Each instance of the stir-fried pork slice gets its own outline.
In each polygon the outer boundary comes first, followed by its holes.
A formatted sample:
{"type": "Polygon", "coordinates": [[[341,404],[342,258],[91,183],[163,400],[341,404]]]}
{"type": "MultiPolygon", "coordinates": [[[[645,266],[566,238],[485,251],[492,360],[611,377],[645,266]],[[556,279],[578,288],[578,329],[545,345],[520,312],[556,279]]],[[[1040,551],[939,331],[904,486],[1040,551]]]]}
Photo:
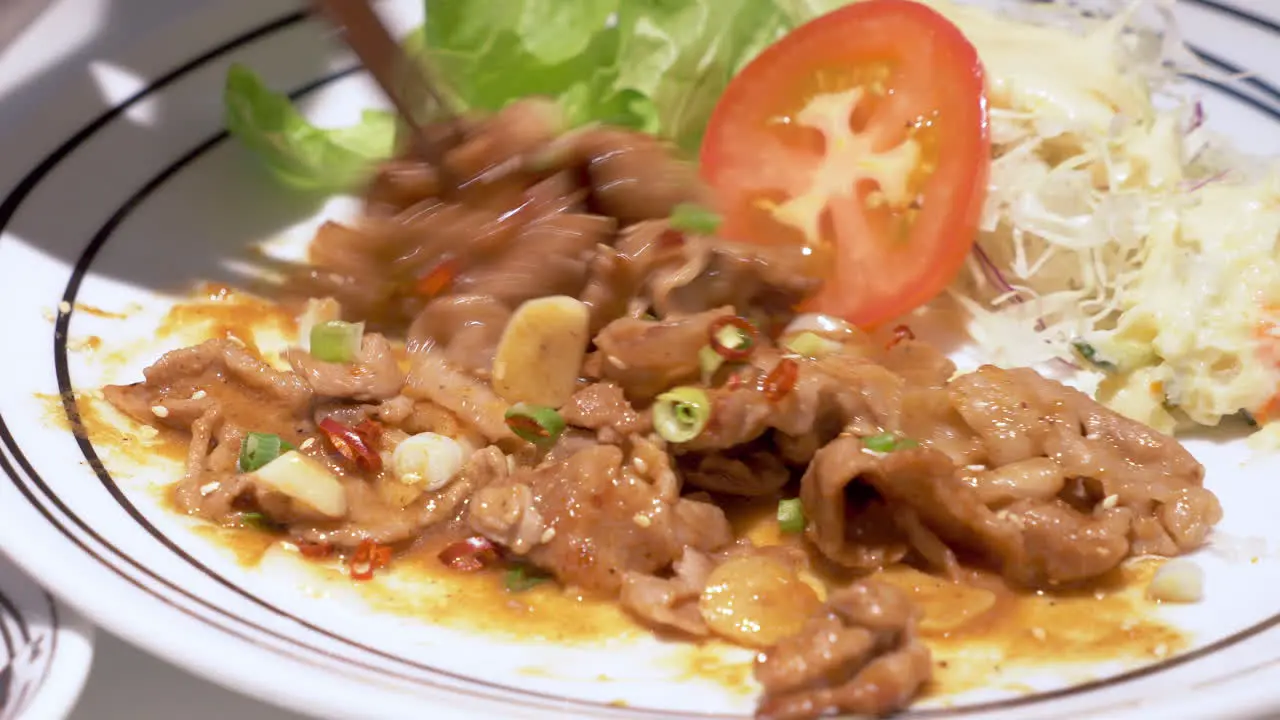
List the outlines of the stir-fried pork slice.
{"type": "Polygon", "coordinates": [[[526,300],[556,295],[578,296],[586,286],[590,267],[598,246],[611,244],[616,224],[612,218],[579,214],[562,213],[543,218],[524,226],[509,245],[495,257],[461,270],[453,282],[451,290],[456,293],[492,297],[513,309],[526,300]]]}
{"type": "Polygon", "coordinates": [[[445,360],[455,367],[468,371],[478,377],[487,377],[491,371],[497,347],[512,312],[507,305],[492,297],[481,295],[450,295],[436,298],[426,304],[408,328],[406,344],[411,354],[420,350],[441,351],[445,360]]]}
{"type": "Polygon", "coordinates": [[[620,386],[609,381],[589,385],[575,393],[567,404],[559,410],[567,425],[596,431],[602,442],[617,444],[621,438],[632,435],[646,435],[653,429],[649,412],[641,413],[636,411],[627,400],[620,386]]]}
{"type": "Polygon", "coordinates": [[[439,350],[424,349],[412,354],[410,371],[403,389],[404,395],[417,400],[428,400],[452,412],[493,442],[515,438],[506,424],[505,415],[510,405],[495,393],[492,387],[449,363],[439,350]]]}
{"type": "Polygon", "coordinates": [[[788,460],[800,464],[807,462],[809,454],[847,428],[869,434],[898,427],[902,380],[882,367],[863,359],[830,357],[816,361],[800,358],[787,358],[798,366],[794,387],[781,398],[770,397],[764,387],[770,375],[784,359],[780,351],[760,347],[753,355],[746,367],[738,371],[746,380],[730,382],[709,392],[713,410],[706,430],[681,448],[690,451],[720,451],[751,443],[772,429],[790,438],[807,438],[808,452],[801,452],[798,443],[789,447],[788,460]]]}
{"type": "Polygon", "coordinates": [[[111,385],[104,387],[104,395],[113,405],[141,422],[186,430],[213,407],[218,408],[220,421],[245,429],[276,433],[295,441],[307,428],[307,412],[313,394],[307,385],[293,373],[277,371],[239,345],[229,340],[210,340],[199,345],[168,352],[144,371],[145,381],[124,386],[111,385]]]}
{"type": "Polygon", "coordinates": [[[737,453],[733,456],[718,453],[695,456],[691,455],[680,458],[684,477],[687,485],[710,492],[746,497],[761,497],[776,494],[791,478],[791,473],[775,452],[768,448],[762,447],[751,452],[737,453]]]}
{"type": "Polygon", "coordinates": [[[725,307],[689,316],[658,321],[624,318],[612,322],[596,336],[595,343],[600,353],[602,379],[618,383],[631,400],[647,400],[674,386],[694,381],[699,377],[698,351],[708,343],[710,324],[721,318],[735,315],[733,309],[725,307]]]}
{"type": "Polygon", "coordinates": [[[886,584],[864,581],[832,594],[822,613],[811,620],[800,634],[786,639],[758,657],[754,676],[764,687],[765,694],[756,715],[763,720],[807,720],[833,714],[883,716],[905,708],[932,676],[931,652],[917,637],[918,610],[901,590],[886,584]]]}
{"type": "Polygon", "coordinates": [[[616,128],[592,128],[562,136],[546,148],[539,160],[566,168],[586,168],[591,190],[591,203],[598,212],[617,218],[623,226],[646,220],[666,218],[679,203],[701,201],[703,190],[697,179],[696,169],[689,163],[676,159],[665,144],[650,135],[616,128]]]}
{"type": "Polygon", "coordinates": [[[808,536],[828,558],[850,567],[867,568],[897,559],[885,549],[901,550],[907,542],[932,562],[946,568],[953,562],[938,546],[934,538],[985,557],[1014,582],[1035,587],[1076,582],[1101,575],[1117,566],[1131,553],[1128,533],[1131,511],[1113,508],[1086,515],[1057,499],[1018,499],[996,513],[983,502],[983,494],[943,454],[928,448],[905,449],[886,454],[870,452],[857,437],[841,437],[818,453],[801,483],[801,497],[809,520],[808,536]],[[882,533],[868,538],[865,530],[868,525],[882,533]]]}
{"type": "Polygon", "coordinates": [[[622,606],[646,623],[660,630],[675,630],[696,637],[706,637],[709,631],[698,606],[698,600],[705,588],[707,579],[716,564],[707,554],[686,547],[681,556],[673,565],[673,575],[668,578],[637,572],[629,572],[624,577],[619,600],[622,606]]]}
{"type": "Polygon", "coordinates": [[[1082,478],[1089,503],[1133,510],[1133,540],[1141,542],[1141,551],[1174,554],[1201,546],[1212,526],[1221,519],[1221,509],[1215,496],[1202,488],[1204,467],[1175,440],[1107,409],[1081,393],[1025,369],[1007,371],[988,366],[955,380],[950,387],[954,406],[983,441],[991,464],[998,466],[1038,457],[1050,457],[1062,470],[1064,477],[1082,478]]]}
{"type": "Polygon", "coordinates": [[[404,378],[390,344],[381,334],[367,332],[362,339],[360,352],[352,363],[337,363],[318,360],[309,353],[296,348],[287,351],[287,358],[296,373],[304,379],[316,395],[331,398],[349,399],[368,402],[388,399],[399,395],[404,378]]]}
{"type": "Polygon", "coordinates": [[[457,520],[466,510],[468,500],[488,486],[502,484],[508,477],[507,457],[497,448],[492,446],[478,451],[471,456],[449,485],[437,491],[418,494],[410,503],[402,506],[392,501],[381,490],[379,483],[399,483],[394,478],[382,477],[370,482],[361,478],[345,479],[349,511],[347,519],[336,522],[306,522],[299,519],[271,515],[278,522],[287,522],[291,536],[302,541],[325,543],[344,548],[354,548],[367,539],[383,544],[393,544],[412,540],[429,527],[457,520]]]}
{"type": "Polygon", "coordinates": [[[696,515],[703,523],[710,517],[721,528],[721,532],[692,534],[679,526],[685,513],[677,512],[676,479],[664,452],[643,453],[644,441],[637,441],[630,457],[617,445],[594,445],[579,451],[566,460],[518,470],[507,482],[492,485],[473,496],[468,520],[475,530],[528,558],[530,562],[553,573],[563,583],[594,594],[609,595],[618,592],[625,572],[653,573],[668,566],[683,551],[683,543],[701,535],[709,542],[721,542],[730,535],[723,513],[696,515]]]}

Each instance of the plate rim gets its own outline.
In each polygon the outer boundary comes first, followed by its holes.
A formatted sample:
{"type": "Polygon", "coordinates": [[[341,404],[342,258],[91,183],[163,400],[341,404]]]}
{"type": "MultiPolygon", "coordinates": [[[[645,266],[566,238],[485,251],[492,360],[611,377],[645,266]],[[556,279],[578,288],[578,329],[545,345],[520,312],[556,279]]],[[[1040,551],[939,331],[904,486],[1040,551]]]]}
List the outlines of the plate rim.
{"type": "MultiPolygon", "coordinates": [[[[1125,682],[1135,677],[1139,677],[1157,672],[1161,669],[1166,669],[1165,665],[1169,663],[1178,664],[1189,662],[1191,658],[1184,656],[1179,656],[1164,663],[1158,663],[1110,678],[1106,678],[1095,682],[1106,684],[1113,684],[1117,681],[1121,682],[1125,682]]],[[[38,477],[33,468],[30,468],[16,442],[8,432],[7,425],[5,427],[3,418],[0,418],[0,434],[4,435],[8,453],[13,455],[16,461],[33,475],[38,477]]],[[[0,206],[0,230],[3,229],[4,221],[8,219],[17,209],[17,203],[11,209],[9,199],[14,196],[11,193],[0,206]]],[[[1039,694],[1030,698],[1022,699],[1017,700],[1014,706],[1018,706],[1029,703],[1051,701],[1053,695],[1059,691],[1054,692],[1039,694]]],[[[647,711],[637,709],[624,713],[628,716],[641,716],[636,713],[642,713],[646,717],[666,717],[671,715],[670,711],[647,711]]],[[[933,714],[931,710],[923,710],[912,713],[912,717],[963,717],[963,714],[959,715],[945,713],[941,714],[933,714]]],[[[69,319],[69,314],[60,314],[57,323],[55,332],[59,332],[64,339],[69,319]]],[[[1244,100],[1253,104],[1264,112],[1268,112],[1278,119],[1280,119],[1280,109],[1256,103],[1250,99],[1244,100]]],[[[212,146],[221,140],[225,133],[221,133],[218,135],[192,149],[192,153],[203,149],[207,149],[206,146],[212,146]]],[[[978,712],[988,709],[998,709],[994,707],[990,707],[985,704],[967,706],[959,709],[962,713],[978,712]]],[[[0,453],[0,465],[4,465],[6,470],[10,472],[10,477],[16,480],[16,476],[8,465],[9,459],[0,453]]],[[[114,113],[113,117],[118,115],[126,108],[129,103],[116,104],[109,112],[114,113]]],[[[1077,692],[1081,689],[1089,686],[1092,683],[1087,683],[1082,686],[1075,686],[1071,688],[1064,688],[1062,692],[1077,692]]],[[[714,714],[698,714],[697,717],[741,717],[736,715],[729,716],[714,714]]],[[[1280,621],[1280,613],[1266,623],[1269,628],[1280,621]]],[[[153,80],[148,86],[148,91],[158,89],[157,82],[153,80]]],[[[508,688],[502,688],[509,691],[513,690],[518,693],[525,694],[523,690],[508,688]]],[[[146,648],[151,649],[151,643],[136,643],[146,648]]],[[[605,710],[605,707],[596,707],[593,702],[591,710],[605,710]]],[[[558,701],[565,700],[565,698],[556,697],[550,698],[558,701]]],[[[454,689],[448,688],[440,688],[448,693],[454,689]]],[[[68,298],[74,300],[74,293],[69,293],[68,298]]],[[[466,682],[474,682],[474,678],[466,678],[466,682]]],[[[60,356],[65,365],[65,354],[60,356]]],[[[110,564],[103,562],[104,566],[109,568],[110,564]]],[[[680,716],[688,716],[688,713],[681,713],[680,716]]],[[[1194,2],[1202,2],[1205,0],[1191,0],[1194,2]]],[[[60,369],[59,373],[61,382],[62,371],[60,369]]],[[[131,506],[127,504],[125,510],[128,510],[131,506]]],[[[167,73],[161,77],[168,77],[167,73]]],[[[1003,703],[1005,701],[999,701],[997,704],[1003,703]]],[[[291,16],[298,14],[292,12],[291,16]]],[[[68,542],[72,538],[68,536],[68,542]]],[[[202,670],[200,674],[206,674],[202,670]]],[[[226,632],[221,628],[217,629],[226,632]]],[[[186,663],[179,663],[186,666],[186,663]]],[[[0,536],[4,536],[1,531],[0,536]]],[[[270,653],[275,651],[268,650],[270,653]]],[[[152,526],[151,530],[155,530],[152,526]]],[[[440,672],[437,668],[436,672],[440,672]]],[[[43,167],[44,163],[40,165],[43,167]]]]}

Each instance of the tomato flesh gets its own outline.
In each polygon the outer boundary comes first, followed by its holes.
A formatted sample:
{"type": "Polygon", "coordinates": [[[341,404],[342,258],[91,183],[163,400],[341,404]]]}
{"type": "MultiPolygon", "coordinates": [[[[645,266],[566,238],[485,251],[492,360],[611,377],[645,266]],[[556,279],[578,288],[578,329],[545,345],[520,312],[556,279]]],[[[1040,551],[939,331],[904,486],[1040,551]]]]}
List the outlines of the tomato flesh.
{"type": "Polygon", "coordinates": [[[940,293],[959,272],[974,242],[991,163],[983,69],[975,49],[955,26],[932,9],[908,0],[868,0],[844,7],[801,26],[762,53],[733,80],[714,111],[701,152],[702,176],[713,190],[725,219],[720,232],[727,238],[754,243],[794,243],[824,278],[821,288],[801,309],[840,316],[862,327],[873,327],[926,303],[940,293]]]}

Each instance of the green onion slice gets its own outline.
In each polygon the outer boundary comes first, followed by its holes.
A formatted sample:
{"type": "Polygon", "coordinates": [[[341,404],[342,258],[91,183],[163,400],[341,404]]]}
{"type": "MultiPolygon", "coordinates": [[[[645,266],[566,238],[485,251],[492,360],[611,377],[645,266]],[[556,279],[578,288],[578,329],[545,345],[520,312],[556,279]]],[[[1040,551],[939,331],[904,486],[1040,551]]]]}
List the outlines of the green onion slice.
{"type": "Polygon", "coordinates": [[[714,234],[719,228],[723,219],[717,214],[701,206],[691,203],[681,203],[674,208],[669,219],[669,224],[672,228],[680,231],[703,235],[714,234]]]}
{"type": "Polygon", "coordinates": [[[522,592],[527,590],[548,580],[546,576],[530,572],[523,566],[517,565],[506,572],[504,579],[504,584],[507,590],[513,592],[522,592]]]}
{"type": "Polygon", "coordinates": [[[898,438],[892,433],[887,432],[876,435],[867,437],[863,439],[864,446],[868,449],[877,452],[886,453],[894,451],[898,445],[898,438]]]}
{"type": "Polygon", "coordinates": [[[364,323],[352,323],[341,321],[329,321],[313,326],[310,333],[310,353],[315,359],[327,362],[344,363],[353,362],[359,355],[364,329],[364,323]]]}
{"type": "Polygon", "coordinates": [[[1100,357],[1097,349],[1092,345],[1082,340],[1076,340],[1072,341],[1071,345],[1081,357],[1099,369],[1105,372],[1114,372],[1119,369],[1115,364],[1100,357]]]}
{"type": "Polygon", "coordinates": [[[519,437],[534,444],[545,445],[553,444],[565,430],[565,422],[562,416],[553,408],[525,403],[516,403],[505,414],[506,425],[519,437]]]}
{"type": "Polygon", "coordinates": [[[820,336],[815,333],[806,331],[787,339],[784,344],[789,351],[801,356],[812,358],[820,358],[838,352],[841,348],[841,344],[833,340],[820,336]]]}
{"type": "Polygon", "coordinates": [[[806,520],[801,499],[794,498],[779,501],[777,512],[777,521],[781,532],[789,534],[797,534],[805,530],[806,520]]]}
{"type": "Polygon", "coordinates": [[[701,388],[682,386],[658,396],[653,407],[653,416],[655,429],[662,438],[673,443],[687,442],[697,437],[705,428],[710,418],[712,407],[709,397],[701,388]]]}
{"type": "Polygon", "coordinates": [[[277,458],[283,453],[293,449],[292,445],[282,440],[280,436],[269,433],[249,432],[242,441],[238,462],[238,470],[243,473],[254,472],[277,458]]]}
{"type": "Polygon", "coordinates": [[[241,512],[239,516],[240,521],[243,525],[255,527],[261,530],[270,531],[274,531],[279,529],[279,525],[262,513],[258,512],[241,512]]]}
{"type": "Polygon", "coordinates": [[[698,360],[701,373],[701,379],[704,384],[710,384],[715,375],[725,362],[725,358],[718,353],[712,346],[706,345],[699,349],[698,354],[698,360]]]}

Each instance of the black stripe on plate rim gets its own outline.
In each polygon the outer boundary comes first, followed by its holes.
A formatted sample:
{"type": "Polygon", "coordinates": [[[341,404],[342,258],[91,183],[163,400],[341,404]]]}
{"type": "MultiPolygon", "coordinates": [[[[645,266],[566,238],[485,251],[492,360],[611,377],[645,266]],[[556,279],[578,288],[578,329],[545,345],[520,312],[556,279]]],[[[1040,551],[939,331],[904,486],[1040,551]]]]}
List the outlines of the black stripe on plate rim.
{"type": "Polygon", "coordinates": [[[1209,11],[1229,16],[1238,21],[1248,25],[1252,25],[1266,32],[1280,35],[1280,24],[1268,18],[1253,14],[1237,6],[1225,4],[1216,0],[1180,0],[1187,5],[1198,6],[1209,11]]]}
{"type": "MultiPolygon", "coordinates": [[[[62,146],[55,153],[58,157],[52,156],[48,158],[29,175],[19,187],[0,207],[0,229],[6,224],[16,210],[23,197],[14,197],[21,190],[24,198],[33,188],[35,184],[62,159],[78,145],[89,137],[113,117],[119,115],[130,105],[175,79],[183,73],[175,71],[163,77],[164,83],[157,81],[123,103],[117,106],[79,133],[70,141],[62,146]],[[25,180],[34,180],[28,186],[25,180]]],[[[1220,649],[1224,642],[1229,641],[1231,645],[1254,633],[1248,630],[1207,647],[1170,660],[1155,666],[1151,666],[1119,676],[1074,687],[1030,697],[1020,698],[953,710],[929,711],[921,711],[911,714],[918,717],[954,717],[981,710],[985,710],[1022,705],[1032,702],[1037,702],[1068,694],[1073,694],[1104,685],[1109,685],[1138,676],[1148,674],[1169,666],[1189,661],[1191,656],[1204,653],[1212,648],[1220,649]]],[[[248,594],[242,589],[217,575],[188,556],[175,546],[147,521],[141,515],[129,502],[123,495],[102,466],[101,461],[91,463],[117,500],[154,536],[161,542],[167,546],[216,580],[248,598],[298,622],[304,622],[277,609],[263,603],[260,599],[248,594]]],[[[118,555],[127,559],[139,569],[149,574],[154,578],[154,574],[141,567],[131,558],[125,556],[97,535],[63,505],[33,470],[17,446],[7,428],[0,418],[0,434],[4,435],[5,443],[18,459],[20,463],[37,481],[44,493],[49,496],[64,514],[66,514],[97,539],[101,543],[107,546],[118,555]]],[[[225,134],[221,134],[200,145],[168,170],[155,178],[152,183],[122,208],[125,214],[166,179],[176,173],[178,169],[187,164],[225,138],[225,134]]],[[[59,359],[63,362],[59,375],[61,385],[65,369],[65,332],[68,319],[65,315],[59,318],[58,327],[55,333],[55,347],[61,350],[59,359]]],[[[95,553],[91,552],[59,523],[54,522],[58,528],[78,545],[114,571],[124,577],[123,573],[95,553]]],[[[77,263],[78,275],[73,278],[75,289],[69,282],[67,298],[69,302],[74,300],[74,292],[87,269],[87,264],[82,268],[81,263],[77,263]]],[[[257,31],[251,31],[250,36],[239,42],[233,41],[223,45],[222,53],[250,40],[263,35],[262,28],[257,31]]],[[[29,502],[33,502],[47,519],[54,521],[45,507],[39,506],[38,502],[29,493],[27,488],[23,487],[22,489],[29,502]]],[[[289,25],[293,22],[282,23],[282,21],[294,18],[293,23],[302,18],[295,14],[276,21],[264,27],[272,27],[289,25]]],[[[78,422],[78,413],[74,405],[74,398],[73,393],[64,393],[64,398],[70,398],[71,406],[68,407],[68,415],[75,414],[76,416],[73,420],[78,422]]],[[[1241,99],[1274,116],[1274,112],[1264,106],[1260,106],[1250,98],[1245,97],[1241,99]]],[[[197,61],[191,61],[178,70],[188,71],[203,63],[197,61]]],[[[116,223],[109,223],[112,227],[104,226],[105,233],[101,239],[105,243],[106,237],[122,217],[118,219],[114,216],[116,223]]],[[[555,696],[545,696],[549,699],[578,704],[574,699],[555,696]]],[[[663,711],[647,711],[636,709],[642,713],[648,715],[655,714],[668,716],[673,714],[663,711]]],[[[528,691],[499,686],[494,688],[524,694],[528,691]]],[[[202,56],[204,63],[221,53],[217,52],[202,56]]],[[[5,461],[6,470],[10,472],[11,478],[17,482],[17,477],[5,461]]],[[[465,682],[473,683],[478,682],[472,678],[454,676],[465,682]]],[[[427,670],[448,675],[449,674],[434,668],[426,668],[427,670]]],[[[710,717],[738,717],[736,716],[710,715],[700,715],[710,717]]],[[[448,687],[444,689],[457,692],[457,688],[448,687]]],[[[88,255],[96,254],[97,247],[88,255]]],[[[151,591],[153,595],[163,598],[157,593],[151,591]]],[[[87,453],[92,453],[92,449],[90,445],[87,453]]],[[[89,458],[96,461],[96,453],[94,453],[94,458],[89,458]]],[[[599,709],[605,709],[610,706],[603,706],[599,709]]],[[[135,581],[135,586],[142,587],[135,581]]],[[[200,617],[189,612],[194,617],[200,617]]],[[[200,602],[198,598],[191,598],[200,602]]],[[[344,638],[337,638],[349,642],[344,638]]],[[[596,703],[587,703],[594,706],[596,703]]],[[[199,618],[207,622],[207,619],[199,618]]],[[[93,261],[90,256],[89,262],[93,261]]],[[[99,239],[95,235],[95,240],[99,239]]],[[[403,661],[403,659],[393,658],[403,661]]]]}

